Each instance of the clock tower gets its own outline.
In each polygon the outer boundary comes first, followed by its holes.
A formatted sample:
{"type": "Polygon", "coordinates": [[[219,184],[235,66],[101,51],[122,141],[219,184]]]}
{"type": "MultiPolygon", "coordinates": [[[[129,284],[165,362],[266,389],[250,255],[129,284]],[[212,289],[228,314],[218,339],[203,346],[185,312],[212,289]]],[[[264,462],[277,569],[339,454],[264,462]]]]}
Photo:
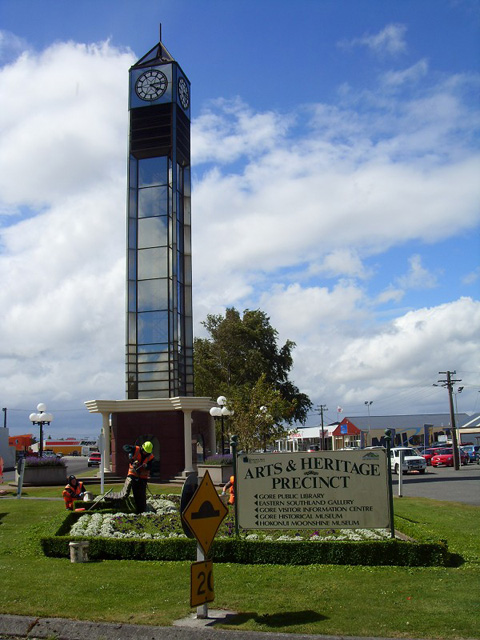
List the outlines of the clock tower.
{"type": "Polygon", "coordinates": [[[127,248],[126,394],[128,399],[169,398],[180,396],[193,396],[193,337],[192,314],[190,114],[190,81],[161,41],[129,69],[129,128],[127,248]]]}
{"type": "Polygon", "coordinates": [[[127,228],[126,394],[125,400],[94,400],[85,402],[88,410],[102,415],[104,473],[112,472],[118,475],[127,475],[128,461],[123,446],[134,443],[138,446],[147,441],[152,442],[154,459],[150,476],[165,481],[175,477],[184,478],[196,470],[198,452],[205,456],[215,452],[215,424],[209,412],[214,403],[209,397],[194,397],[193,360],[191,229],[190,88],[190,82],[180,66],[163,45],[161,41],[129,69],[129,126],[127,228]]]}

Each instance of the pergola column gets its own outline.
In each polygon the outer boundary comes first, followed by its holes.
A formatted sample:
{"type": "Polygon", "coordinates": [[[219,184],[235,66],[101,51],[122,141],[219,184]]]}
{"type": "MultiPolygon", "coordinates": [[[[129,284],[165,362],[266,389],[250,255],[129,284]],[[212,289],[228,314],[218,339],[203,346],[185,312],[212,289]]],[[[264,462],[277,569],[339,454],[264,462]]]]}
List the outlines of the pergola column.
{"type": "Polygon", "coordinates": [[[211,455],[214,455],[216,452],[216,436],[215,419],[213,416],[209,416],[208,431],[208,443],[210,450],[211,455]]]}
{"type": "Polygon", "coordinates": [[[110,413],[102,413],[102,427],[104,438],[104,472],[110,472],[110,455],[111,451],[110,432],[110,413]]]}
{"type": "Polygon", "coordinates": [[[184,424],[184,451],[185,463],[184,476],[194,472],[193,466],[192,451],[192,411],[183,410],[184,424]]]}

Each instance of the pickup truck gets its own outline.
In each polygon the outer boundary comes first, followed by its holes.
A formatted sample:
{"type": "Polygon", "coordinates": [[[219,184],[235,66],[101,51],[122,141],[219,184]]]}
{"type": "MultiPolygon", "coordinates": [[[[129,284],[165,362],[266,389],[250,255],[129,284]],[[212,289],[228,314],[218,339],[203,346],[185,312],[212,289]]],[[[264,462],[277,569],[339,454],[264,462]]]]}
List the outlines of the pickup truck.
{"type": "Polygon", "coordinates": [[[413,471],[417,471],[422,474],[425,473],[426,467],[426,461],[424,457],[420,455],[413,447],[395,447],[390,450],[390,463],[391,469],[394,473],[398,474],[401,468],[403,474],[413,471]]]}

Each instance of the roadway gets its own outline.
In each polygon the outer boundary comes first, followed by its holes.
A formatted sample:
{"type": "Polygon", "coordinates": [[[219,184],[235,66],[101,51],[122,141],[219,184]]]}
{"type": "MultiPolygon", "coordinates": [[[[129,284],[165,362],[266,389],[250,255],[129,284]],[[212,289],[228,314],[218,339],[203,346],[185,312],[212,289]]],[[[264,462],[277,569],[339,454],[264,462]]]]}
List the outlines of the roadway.
{"type": "MultiPolygon", "coordinates": [[[[480,464],[471,463],[461,467],[458,471],[450,467],[436,467],[428,466],[425,474],[411,473],[402,476],[402,497],[419,497],[458,502],[480,506],[480,464]]],[[[393,495],[398,497],[398,477],[393,474],[393,495]]]]}

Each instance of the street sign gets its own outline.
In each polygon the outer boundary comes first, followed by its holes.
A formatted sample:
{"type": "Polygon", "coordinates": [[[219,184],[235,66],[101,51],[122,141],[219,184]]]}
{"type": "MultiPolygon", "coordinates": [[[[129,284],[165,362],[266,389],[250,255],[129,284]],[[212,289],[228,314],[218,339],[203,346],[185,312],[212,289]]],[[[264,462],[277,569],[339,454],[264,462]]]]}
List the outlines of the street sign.
{"type": "Polygon", "coordinates": [[[182,514],[183,519],[195,536],[205,555],[207,555],[216,533],[221,523],[228,513],[228,509],[220,499],[207,470],[193,497],[182,514]]]}
{"type": "Polygon", "coordinates": [[[214,601],[213,565],[213,560],[205,560],[207,561],[196,562],[191,565],[191,588],[190,601],[191,607],[197,607],[214,601]]]}

